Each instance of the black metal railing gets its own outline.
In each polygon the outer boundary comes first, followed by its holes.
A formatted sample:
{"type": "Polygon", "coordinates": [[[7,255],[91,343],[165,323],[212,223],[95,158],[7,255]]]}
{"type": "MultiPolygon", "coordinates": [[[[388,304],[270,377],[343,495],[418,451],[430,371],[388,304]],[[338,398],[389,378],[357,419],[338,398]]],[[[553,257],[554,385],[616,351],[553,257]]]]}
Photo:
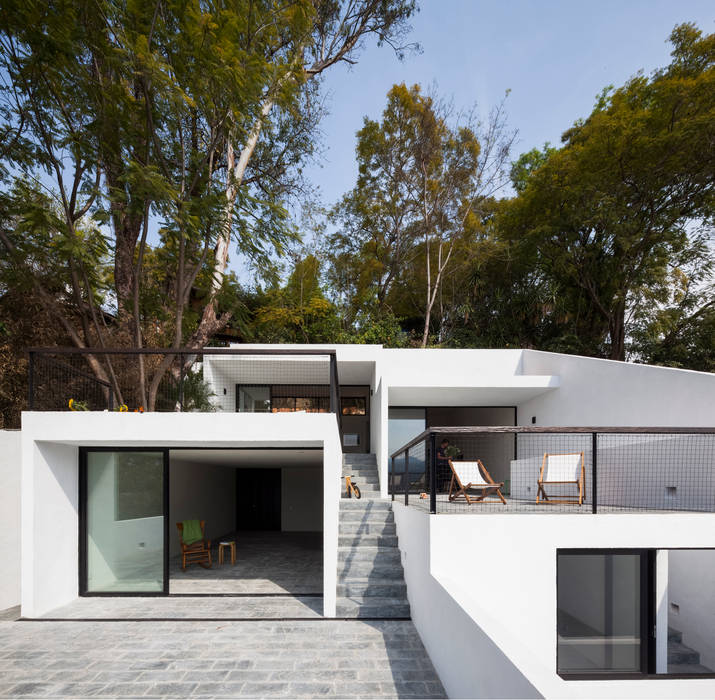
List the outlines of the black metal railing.
{"type": "Polygon", "coordinates": [[[653,511],[715,512],[715,428],[578,427],[431,427],[390,455],[390,487],[392,500],[404,498],[404,504],[423,508],[431,513],[497,512],[586,513],[653,511]],[[558,459],[565,460],[562,468],[574,474],[570,477],[549,478],[549,469],[555,474],[558,459]],[[466,489],[469,479],[481,482],[481,486],[466,489]],[[572,455],[568,457],[554,459],[554,455],[572,455]]]}
{"type": "Polygon", "coordinates": [[[340,390],[335,350],[233,348],[206,348],[202,350],[34,348],[28,349],[28,408],[32,411],[89,410],[208,412],[214,411],[280,413],[284,412],[335,413],[340,427],[340,390]]]}

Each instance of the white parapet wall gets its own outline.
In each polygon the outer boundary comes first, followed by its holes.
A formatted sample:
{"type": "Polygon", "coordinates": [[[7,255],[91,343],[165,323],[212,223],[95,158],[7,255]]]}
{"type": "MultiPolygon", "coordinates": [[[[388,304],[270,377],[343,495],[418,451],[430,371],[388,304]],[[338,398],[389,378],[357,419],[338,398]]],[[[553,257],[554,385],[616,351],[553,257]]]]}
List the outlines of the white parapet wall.
{"type": "Polygon", "coordinates": [[[523,350],[523,373],[530,375],[559,375],[560,385],[557,391],[544,393],[532,399],[520,403],[518,407],[518,425],[530,425],[533,416],[536,426],[664,426],[711,427],[715,425],[715,374],[530,350],[523,350]]]}
{"type": "Polygon", "coordinates": [[[0,611],[20,605],[20,518],[21,470],[21,431],[0,430],[0,561],[2,561],[2,576],[0,576],[0,611]]]}
{"type": "Polygon", "coordinates": [[[137,413],[83,412],[25,412],[22,418],[21,604],[23,616],[36,617],[71,601],[78,596],[79,508],[79,447],[148,447],[156,448],[317,447],[323,450],[323,554],[324,616],[334,617],[336,612],[337,556],[339,496],[342,454],[335,415],[329,414],[287,413],[283,414],[137,413]]]}
{"type": "MultiPolygon", "coordinates": [[[[603,548],[715,548],[715,531],[712,514],[601,514],[597,515],[537,514],[463,514],[430,516],[422,510],[395,502],[395,515],[413,620],[450,698],[715,698],[715,680],[698,678],[579,681],[562,679],[556,672],[557,634],[556,549],[603,548]]],[[[658,624],[665,624],[664,616],[658,615],[658,624]]]]}

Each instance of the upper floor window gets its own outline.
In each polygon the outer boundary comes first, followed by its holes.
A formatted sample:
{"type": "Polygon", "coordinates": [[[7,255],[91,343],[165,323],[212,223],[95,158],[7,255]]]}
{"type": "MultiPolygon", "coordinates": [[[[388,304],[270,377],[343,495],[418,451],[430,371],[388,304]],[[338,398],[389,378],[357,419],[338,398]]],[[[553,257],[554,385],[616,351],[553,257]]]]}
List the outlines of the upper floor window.
{"type": "Polygon", "coordinates": [[[341,414],[344,416],[363,416],[367,415],[367,406],[365,397],[341,397],[341,414]]]}

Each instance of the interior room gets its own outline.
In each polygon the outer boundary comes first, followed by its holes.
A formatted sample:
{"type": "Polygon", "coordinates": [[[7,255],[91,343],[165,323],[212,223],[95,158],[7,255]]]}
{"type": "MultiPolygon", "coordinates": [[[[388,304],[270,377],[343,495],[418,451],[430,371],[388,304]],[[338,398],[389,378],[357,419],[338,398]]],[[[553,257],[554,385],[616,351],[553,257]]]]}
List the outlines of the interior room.
{"type": "Polygon", "coordinates": [[[323,454],[321,449],[265,449],[179,449],[170,451],[169,510],[169,593],[176,595],[322,595],[323,523],[323,454]],[[177,524],[192,520],[204,521],[204,537],[211,542],[211,565],[209,569],[205,559],[182,568],[182,549],[177,524]]]}

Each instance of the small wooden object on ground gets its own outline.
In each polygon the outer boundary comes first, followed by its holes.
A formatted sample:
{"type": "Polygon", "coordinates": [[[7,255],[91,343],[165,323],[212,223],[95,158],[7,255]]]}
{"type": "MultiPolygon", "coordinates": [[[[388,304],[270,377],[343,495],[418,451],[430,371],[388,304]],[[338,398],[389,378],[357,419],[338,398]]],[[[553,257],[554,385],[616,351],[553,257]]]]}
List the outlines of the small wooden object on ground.
{"type": "Polygon", "coordinates": [[[224,564],[224,549],[227,548],[230,550],[231,564],[235,564],[236,560],[236,545],[235,541],[220,541],[218,548],[218,554],[219,564],[224,564]]]}

